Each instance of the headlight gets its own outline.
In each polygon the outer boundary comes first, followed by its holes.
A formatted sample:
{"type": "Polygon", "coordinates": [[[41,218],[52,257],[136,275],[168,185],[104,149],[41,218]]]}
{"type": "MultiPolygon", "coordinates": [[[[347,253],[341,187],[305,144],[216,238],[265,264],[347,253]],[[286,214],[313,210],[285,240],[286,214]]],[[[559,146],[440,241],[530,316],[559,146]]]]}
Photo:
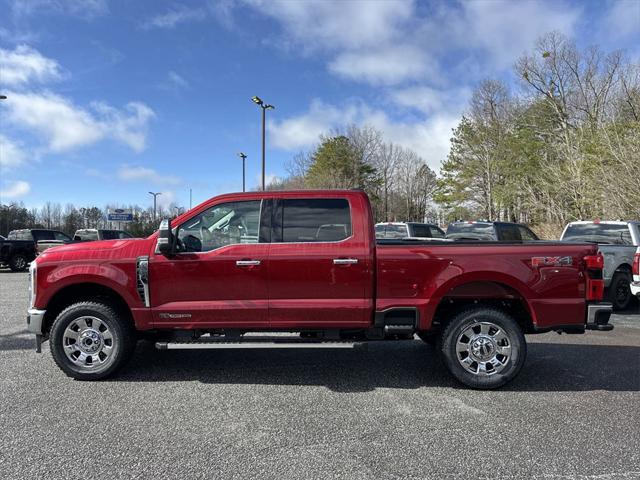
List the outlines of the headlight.
{"type": "Polygon", "coordinates": [[[36,262],[37,261],[33,260],[30,265],[29,270],[29,307],[30,309],[34,307],[35,298],[36,294],[37,274],[37,269],[36,262]]]}

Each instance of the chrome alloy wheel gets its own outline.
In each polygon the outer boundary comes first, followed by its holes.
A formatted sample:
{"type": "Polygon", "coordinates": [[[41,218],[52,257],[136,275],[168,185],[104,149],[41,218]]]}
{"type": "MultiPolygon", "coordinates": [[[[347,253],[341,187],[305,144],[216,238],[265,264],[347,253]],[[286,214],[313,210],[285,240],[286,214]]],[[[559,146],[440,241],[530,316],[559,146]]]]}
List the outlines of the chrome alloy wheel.
{"type": "Polygon", "coordinates": [[[487,376],[500,373],[508,363],[511,357],[511,342],[505,331],[496,324],[489,322],[476,322],[462,330],[456,341],[456,355],[459,362],[466,371],[479,376],[487,376]]]}
{"type": "Polygon", "coordinates": [[[72,363],[84,369],[89,369],[93,370],[105,367],[111,363],[113,347],[113,337],[106,323],[94,316],[82,316],[71,321],[64,331],[63,338],[63,345],[66,356],[72,363]]]}

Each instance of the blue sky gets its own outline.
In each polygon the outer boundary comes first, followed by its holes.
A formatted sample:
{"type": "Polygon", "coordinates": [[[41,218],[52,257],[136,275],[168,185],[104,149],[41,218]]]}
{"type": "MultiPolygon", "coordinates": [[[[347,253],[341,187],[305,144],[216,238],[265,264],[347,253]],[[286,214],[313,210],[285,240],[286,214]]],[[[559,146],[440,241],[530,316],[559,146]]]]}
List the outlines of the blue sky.
{"type": "Polygon", "coordinates": [[[162,191],[161,202],[189,206],[189,188],[193,188],[194,204],[218,193],[241,190],[241,164],[235,153],[246,152],[248,186],[258,186],[260,173],[260,111],[249,98],[257,94],[277,108],[268,112],[267,177],[284,176],[286,162],[296,153],[312,147],[321,133],[352,123],[373,125],[382,131],[386,139],[416,150],[436,170],[447,153],[451,129],[456,125],[476,84],[486,77],[503,78],[518,88],[511,72],[516,57],[532,49],[538,36],[554,29],[565,34],[582,46],[598,44],[606,51],[622,49],[636,62],[640,59],[640,0],[602,1],[501,1],[479,0],[469,2],[367,1],[198,1],[18,0],[0,2],[0,91],[9,97],[0,103],[0,201],[22,201],[29,206],[39,206],[48,200],[79,205],[150,204],[149,190],[162,191]]]}

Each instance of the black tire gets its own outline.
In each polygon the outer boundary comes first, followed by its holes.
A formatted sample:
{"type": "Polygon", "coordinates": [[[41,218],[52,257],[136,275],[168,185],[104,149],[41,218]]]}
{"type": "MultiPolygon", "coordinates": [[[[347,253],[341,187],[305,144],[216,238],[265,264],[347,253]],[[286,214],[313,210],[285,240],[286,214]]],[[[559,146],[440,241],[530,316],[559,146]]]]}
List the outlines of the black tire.
{"type": "Polygon", "coordinates": [[[478,306],[463,310],[451,319],[442,332],[438,346],[443,362],[456,379],[465,385],[477,389],[493,389],[501,387],[511,380],[519,373],[525,362],[527,350],[526,343],[522,329],[514,319],[503,311],[494,308],[478,306]],[[484,362],[476,362],[472,353],[458,352],[456,348],[459,338],[462,344],[467,344],[471,352],[473,346],[480,346],[476,354],[494,356],[484,362]],[[480,330],[472,339],[464,334],[472,329],[480,330]],[[509,351],[507,355],[498,354],[498,346],[503,353],[509,351]],[[482,333],[481,329],[488,329],[487,334],[482,333]],[[462,361],[471,362],[463,367],[462,361]],[[484,365],[485,369],[483,373],[480,364],[484,365]],[[493,371],[489,370],[490,363],[493,371]],[[489,342],[487,347],[487,337],[489,342]]]}
{"type": "Polygon", "coordinates": [[[633,298],[630,288],[630,283],[632,282],[632,278],[630,272],[622,271],[614,274],[610,285],[608,289],[608,298],[613,305],[613,309],[617,311],[624,310],[628,308],[633,298]]]}
{"type": "Polygon", "coordinates": [[[417,335],[423,342],[431,346],[435,346],[437,344],[438,338],[437,334],[431,333],[422,332],[418,332],[417,335]]]}
{"type": "MultiPolygon", "coordinates": [[[[53,323],[50,334],[50,349],[55,362],[66,375],[77,380],[100,380],[108,377],[125,365],[132,355],[137,341],[136,332],[128,318],[108,303],[86,301],[74,304],[68,307],[61,312],[53,323]],[[104,364],[96,363],[91,365],[72,361],[65,351],[65,331],[73,327],[73,323],[85,317],[95,317],[111,336],[110,340],[103,339],[102,343],[106,345],[111,341],[111,348],[104,364]]],[[[94,327],[93,322],[90,327],[94,327]]]]}
{"type": "Polygon", "coordinates": [[[12,255],[9,261],[9,266],[12,271],[17,272],[25,271],[27,268],[29,263],[25,255],[20,253],[15,253],[17,254],[12,255]]]}

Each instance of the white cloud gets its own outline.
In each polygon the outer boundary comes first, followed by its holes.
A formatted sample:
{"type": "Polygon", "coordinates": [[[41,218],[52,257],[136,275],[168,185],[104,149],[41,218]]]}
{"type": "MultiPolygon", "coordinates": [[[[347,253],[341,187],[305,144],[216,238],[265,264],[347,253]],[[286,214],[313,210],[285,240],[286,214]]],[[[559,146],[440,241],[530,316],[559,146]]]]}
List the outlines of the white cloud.
{"type": "Polygon", "coordinates": [[[123,165],[118,170],[117,175],[119,179],[128,182],[144,182],[155,185],[177,185],[183,182],[178,177],[170,175],[162,175],[153,169],[145,167],[132,165],[123,165]]]}
{"type": "Polygon", "coordinates": [[[425,114],[430,114],[440,112],[449,112],[452,114],[461,113],[471,96],[471,89],[467,87],[453,88],[447,90],[437,89],[422,85],[393,90],[390,94],[390,99],[396,104],[403,107],[417,110],[425,114]]]}
{"type": "Polygon", "coordinates": [[[13,181],[15,182],[7,183],[0,191],[0,198],[4,198],[11,199],[21,197],[29,193],[31,188],[29,183],[25,181],[13,181]]]}
{"type": "Polygon", "coordinates": [[[172,70],[168,72],[166,79],[158,87],[164,90],[171,90],[176,91],[191,88],[189,83],[183,76],[172,70]]]}
{"type": "Polygon", "coordinates": [[[0,170],[4,168],[9,169],[17,167],[23,164],[27,157],[21,145],[13,141],[4,135],[0,134],[0,170]]]}
{"type": "Polygon", "coordinates": [[[455,12],[449,12],[447,24],[451,25],[450,38],[455,45],[463,47],[473,45],[475,49],[484,50],[488,55],[485,63],[498,68],[510,68],[517,58],[532,47],[538,37],[550,31],[558,31],[571,36],[583,11],[578,7],[571,7],[561,2],[530,0],[515,2],[509,1],[479,2],[463,2],[464,15],[458,17],[455,12]]]}
{"type": "Polygon", "coordinates": [[[146,20],[141,26],[146,29],[158,28],[171,29],[182,23],[193,21],[200,21],[206,19],[206,11],[201,8],[190,8],[183,5],[177,5],[165,13],[156,15],[146,20]]]}
{"type": "Polygon", "coordinates": [[[328,66],[330,71],[348,79],[367,82],[374,85],[390,85],[413,79],[421,78],[428,74],[432,81],[440,81],[440,75],[437,67],[433,62],[422,50],[410,45],[399,45],[376,50],[345,52],[338,55],[328,66]]]}
{"type": "Polygon", "coordinates": [[[269,121],[268,128],[269,143],[274,146],[285,150],[294,150],[308,147],[317,142],[320,135],[328,132],[335,127],[356,122],[359,116],[359,110],[357,106],[353,105],[344,109],[340,109],[316,99],[312,101],[308,112],[282,121],[269,121]]]}
{"type": "Polygon", "coordinates": [[[604,30],[604,34],[607,38],[619,40],[627,38],[640,33],[640,3],[636,0],[619,0],[610,3],[610,7],[602,23],[604,30]]]}
{"type": "Polygon", "coordinates": [[[289,50],[306,54],[319,52],[329,55],[327,65],[331,72],[342,77],[375,85],[388,85],[417,80],[422,83],[445,84],[445,70],[453,69],[456,76],[470,74],[467,65],[473,64],[473,73],[484,76],[488,66],[500,69],[510,68],[515,59],[532,45],[537,37],[555,29],[570,36],[582,13],[581,7],[550,0],[526,0],[515,2],[509,0],[435,3],[428,8],[421,8],[414,1],[368,1],[346,2],[328,1],[244,0],[247,4],[281,24],[283,33],[277,41],[270,39],[268,43],[287,46],[289,50]]]}
{"type": "Polygon", "coordinates": [[[149,121],[155,118],[155,114],[151,108],[140,102],[130,102],[121,111],[102,102],[97,102],[92,105],[101,118],[100,122],[106,135],[111,135],[115,139],[127,145],[133,150],[137,152],[143,151],[146,147],[146,140],[148,132],[148,125],[149,121]]]}
{"type": "Polygon", "coordinates": [[[414,3],[410,0],[381,1],[375,0],[352,2],[346,2],[335,0],[319,0],[302,2],[283,0],[246,0],[246,3],[281,23],[287,35],[295,42],[311,49],[356,49],[379,45],[396,37],[398,26],[412,17],[414,3]]]}
{"type": "Polygon", "coordinates": [[[271,122],[269,126],[270,144],[284,150],[293,151],[311,147],[317,143],[320,135],[334,129],[338,130],[351,124],[370,125],[381,131],[386,141],[390,141],[411,149],[424,158],[431,167],[437,171],[449,152],[452,130],[460,120],[459,111],[449,112],[442,110],[423,120],[407,122],[393,120],[384,111],[372,109],[363,103],[353,103],[342,109],[315,99],[311,104],[308,112],[279,122],[271,122]]]}
{"type": "Polygon", "coordinates": [[[0,48],[0,85],[13,86],[23,85],[32,82],[44,82],[61,78],[62,72],[58,62],[43,56],[37,51],[26,45],[19,45],[13,50],[8,50],[0,48]]]}
{"type": "Polygon", "coordinates": [[[53,13],[73,16],[82,18],[88,20],[107,14],[109,11],[106,0],[21,0],[12,3],[12,10],[15,16],[26,16],[36,14],[53,13]]]}
{"type": "Polygon", "coordinates": [[[153,111],[144,104],[132,102],[126,105],[122,111],[103,103],[93,103],[94,113],[73,104],[70,100],[50,92],[36,93],[27,93],[7,92],[12,101],[6,104],[9,121],[15,125],[35,132],[45,138],[51,151],[56,152],[63,152],[95,143],[106,138],[111,138],[127,145],[135,151],[140,153],[145,147],[148,123],[154,116],[153,111]]]}

